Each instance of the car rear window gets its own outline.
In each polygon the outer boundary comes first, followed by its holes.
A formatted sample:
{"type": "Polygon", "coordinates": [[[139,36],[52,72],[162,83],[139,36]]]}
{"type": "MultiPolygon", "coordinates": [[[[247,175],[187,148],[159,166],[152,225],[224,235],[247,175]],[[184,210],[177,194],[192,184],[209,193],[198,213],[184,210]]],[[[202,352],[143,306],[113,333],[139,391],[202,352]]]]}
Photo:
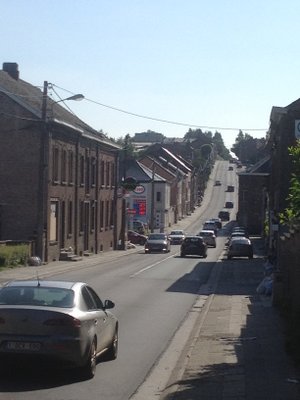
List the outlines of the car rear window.
{"type": "Polygon", "coordinates": [[[166,239],[166,235],[164,234],[150,234],[148,238],[151,240],[164,240],[166,239]]]}
{"type": "Polygon", "coordinates": [[[57,307],[72,308],[74,300],[74,293],[72,290],[63,288],[37,287],[20,286],[18,287],[5,287],[0,290],[0,305],[31,305],[57,307]]]}
{"type": "Polygon", "coordinates": [[[202,243],[202,239],[199,237],[200,238],[196,238],[192,237],[194,238],[187,238],[185,239],[185,243],[202,243]]]}

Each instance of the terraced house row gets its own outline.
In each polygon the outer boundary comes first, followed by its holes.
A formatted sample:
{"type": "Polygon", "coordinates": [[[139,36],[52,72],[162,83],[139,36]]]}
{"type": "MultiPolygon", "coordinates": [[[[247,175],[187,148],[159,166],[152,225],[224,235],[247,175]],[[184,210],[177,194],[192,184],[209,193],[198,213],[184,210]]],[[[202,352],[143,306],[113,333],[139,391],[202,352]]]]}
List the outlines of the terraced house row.
{"type": "MultiPolygon", "coordinates": [[[[190,161],[187,161],[160,143],[153,144],[138,162],[126,156],[127,152],[100,132],[95,130],[61,105],[64,101],[75,100],[84,96],[76,95],[55,101],[51,98],[52,85],[45,81],[42,87],[36,87],[20,78],[18,63],[4,63],[0,76],[0,242],[30,242],[32,256],[37,256],[45,263],[56,260],[63,260],[106,251],[126,248],[126,231],[139,222],[152,229],[166,230],[179,219],[184,218],[192,212],[198,200],[199,188],[203,183],[190,161]],[[125,194],[121,181],[127,177],[134,177],[138,184],[137,190],[125,194]]],[[[204,135],[203,142],[200,146],[207,146],[207,139],[204,135]]],[[[211,156],[213,152],[212,144],[208,144],[211,156]]],[[[208,177],[209,171],[205,167],[204,172],[208,177]]]]}

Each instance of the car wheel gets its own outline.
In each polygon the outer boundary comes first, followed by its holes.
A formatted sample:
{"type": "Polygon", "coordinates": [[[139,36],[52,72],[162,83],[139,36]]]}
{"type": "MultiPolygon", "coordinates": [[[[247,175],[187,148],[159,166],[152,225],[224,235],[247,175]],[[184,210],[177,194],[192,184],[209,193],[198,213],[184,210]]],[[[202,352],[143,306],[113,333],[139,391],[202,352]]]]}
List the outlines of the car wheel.
{"type": "Polygon", "coordinates": [[[203,254],[203,258],[207,258],[207,253],[205,254],[203,254]]]}
{"type": "Polygon", "coordinates": [[[118,329],[116,326],[116,328],[111,345],[105,354],[105,360],[110,361],[110,360],[114,360],[117,358],[118,348],[118,329]]]}
{"type": "Polygon", "coordinates": [[[180,256],[182,257],[185,257],[185,254],[183,253],[182,252],[180,256]]]}
{"type": "Polygon", "coordinates": [[[96,347],[96,340],[94,339],[92,343],[89,351],[89,355],[86,363],[82,369],[83,375],[86,379],[90,379],[94,377],[95,375],[97,362],[96,347]]]}
{"type": "Polygon", "coordinates": [[[229,261],[230,260],[233,258],[230,256],[227,257],[229,261]]]}
{"type": "Polygon", "coordinates": [[[247,258],[252,259],[253,259],[253,255],[251,255],[247,258]]]}

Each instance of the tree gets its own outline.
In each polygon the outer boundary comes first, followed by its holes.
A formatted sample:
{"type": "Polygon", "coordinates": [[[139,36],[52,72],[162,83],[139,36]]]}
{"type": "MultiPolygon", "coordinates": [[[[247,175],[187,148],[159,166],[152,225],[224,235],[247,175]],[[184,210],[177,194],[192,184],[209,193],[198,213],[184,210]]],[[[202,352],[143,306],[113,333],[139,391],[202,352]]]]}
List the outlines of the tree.
{"type": "Polygon", "coordinates": [[[259,138],[261,139],[254,138],[250,135],[246,133],[245,134],[240,130],[237,136],[234,144],[231,149],[231,150],[243,164],[254,164],[265,157],[267,153],[266,146],[266,142],[265,138],[259,138]]]}
{"type": "Polygon", "coordinates": [[[292,162],[293,168],[290,181],[290,185],[288,197],[287,199],[288,203],[288,207],[284,211],[284,212],[280,214],[280,219],[281,223],[291,224],[295,222],[300,220],[300,140],[298,140],[296,145],[289,148],[289,154],[292,158],[292,162]]]}

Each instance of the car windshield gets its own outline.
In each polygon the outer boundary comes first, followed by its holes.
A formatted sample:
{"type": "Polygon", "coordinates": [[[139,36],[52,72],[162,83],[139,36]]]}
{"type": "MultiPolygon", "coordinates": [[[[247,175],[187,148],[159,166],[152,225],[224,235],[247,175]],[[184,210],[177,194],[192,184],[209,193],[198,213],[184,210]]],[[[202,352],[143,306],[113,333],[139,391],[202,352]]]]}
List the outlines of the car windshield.
{"type": "Polygon", "coordinates": [[[57,307],[72,308],[74,300],[74,293],[72,290],[63,288],[39,287],[17,286],[19,287],[5,287],[0,290],[0,305],[30,305],[28,306],[36,305],[40,305],[52,307],[57,307]]]}
{"type": "Polygon", "coordinates": [[[164,240],[166,239],[166,235],[164,234],[150,234],[148,238],[150,239],[148,240],[164,240]]]}
{"type": "Polygon", "coordinates": [[[183,235],[183,232],[181,231],[171,231],[170,235],[183,235]]]}

